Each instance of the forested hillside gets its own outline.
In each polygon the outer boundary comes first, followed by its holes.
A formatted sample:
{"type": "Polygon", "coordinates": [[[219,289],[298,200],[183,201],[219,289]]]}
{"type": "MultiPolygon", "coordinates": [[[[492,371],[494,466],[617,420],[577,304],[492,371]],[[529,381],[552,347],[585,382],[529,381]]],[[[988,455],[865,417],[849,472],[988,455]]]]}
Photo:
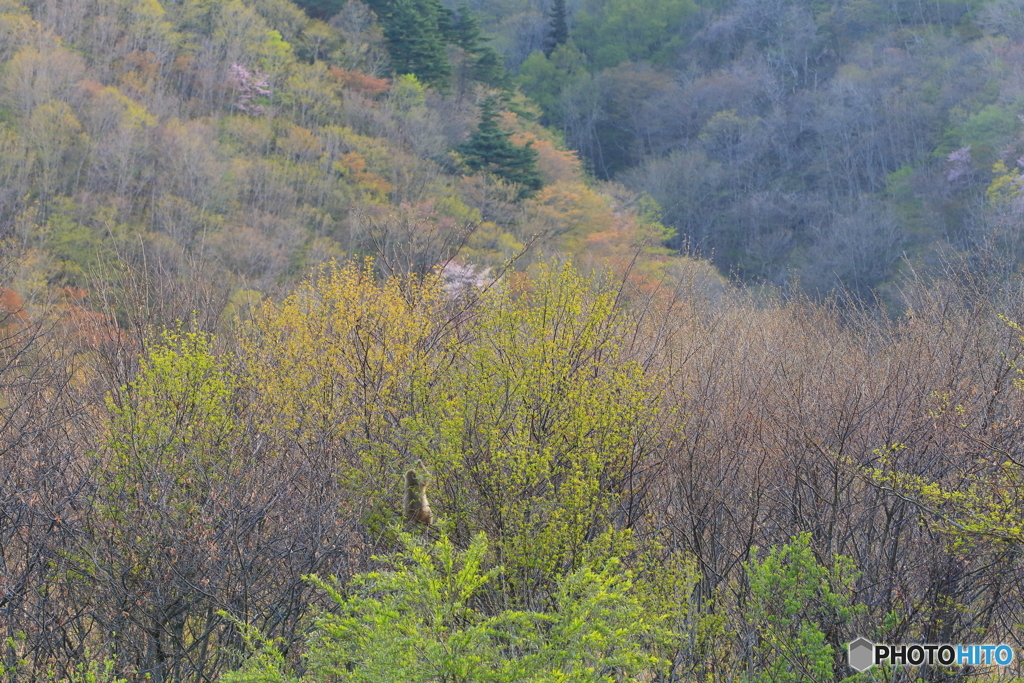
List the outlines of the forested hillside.
{"type": "Polygon", "coordinates": [[[745,0],[695,2],[691,0],[561,0],[569,27],[563,43],[542,42],[554,35],[550,9],[517,1],[480,3],[525,92],[543,107],[542,121],[562,131],[593,172],[651,194],[663,207],[665,224],[673,229],[672,246],[686,245],[712,255],[719,267],[748,279],[782,283],[796,274],[807,291],[824,292],[838,285],[868,297],[873,288],[891,294],[890,284],[910,267],[931,267],[952,254],[969,256],[993,246],[1003,253],[1002,267],[1012,271],[1020,264],[1021,111],[1022,24],[1020,4],[1011,0],[917,2],[745,0]]]}
{"type": "Polygon", "coordinates": [[[1009,2],[789,4],[768,0],[695,4],[689,0],[504,1],[447,6],[439,0],[0,0],[0,679],[14,683],[430,681],[761,682],[1022,680],[1022,667],[881,667],[859,675],[846,665],[845,644],[859,635],[886,643],[1022,644],[1024,290],[1018,275],[1021,192],[1018,103],[1021,9],[1009,2]]]}
{"type": "Polygon", "coordinates": [[[637,248],[662,238],[654,211],[637,209],[636,195],[618,187],[603,191],[585,182],[578,160],[547,131],[508,109],[517,99],[500,85],[505,77],[494,52],[478,45],[472,16],[453,17],[449,39],[466,45],[438,42],[440,64],[429,70],[422,54],[395,56],[386,35],[367,6],[351,2],[328,23],[311,19],[286,0],[239,2],[61,2],[2,5],[0,123],[0,234],[7,262],[17,264],[11,287],[27,302],[43,296],[54,286],[87,287],[111,262],[149,260],[180,280],[192,269],[208,267],[251,289],[264,290],[300,277],[309,265],[355,253],[383,253],[418,271],[449,259],[456,252],[479,270],[500,266],[532,242],[532,254],[567,252],[596,261],[630,259],[637,248]]]}

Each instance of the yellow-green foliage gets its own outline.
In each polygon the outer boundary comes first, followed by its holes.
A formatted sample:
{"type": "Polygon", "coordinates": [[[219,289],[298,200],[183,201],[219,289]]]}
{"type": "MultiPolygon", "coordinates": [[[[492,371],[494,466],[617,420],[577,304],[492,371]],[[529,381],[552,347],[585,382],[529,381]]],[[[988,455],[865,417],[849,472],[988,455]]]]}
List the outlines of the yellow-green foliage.
{"type": "Polygon", "coordinates": [[[115,87],[106,87],[95,95],[97,102],[95,107],[107,116],[118,120],[123,134],[129,131],[136,132],[156,125],[156,120],[152,114],[147,111],[146,107],[135,102],[123,94],[115,87]]]}
{"type": "Polygon", "coordinates": [[[1009,170],[1004,161],[1000,160],[994,164],[992,171],[994,176],[985,193],[986,197],[990,204],[995,205],[1006,204],[1021,196],[1021,176],[1009,170]]]}
{"type": "MultiPolygon", "coordinates": [[[[918,475],[886,469],[884,456],[882,466],[866,470],[872,481],[886,490],[913,501],[922,509],[930,514],[936,527],[948,533],[957,544],[972,543],[982,540],[994,540],[1024,543],[1024,519],[1021,515],[1021,504],[1024,499],[1024,484],[1020,465],[1010,460],[1004,460],[994,463],[981,474],[969,473],[962,475],[962,481],[954,488],[918,475]]],[[[875,451],[881,455],[904,449],[904,445],[897,444],[875,451]]]]}
{"type": "MultiPolygon", "coordinates": [[[[875,450],[877,466],[862,468],[868,478],[876,485],[914,504],[927,513],[935,526],[948,534],[955,546],[994,540],[1019,544],[1024,543],[1024,517],[1020,514],[1024,499],[1024,469],[1021,462],[1005,451],[994,449],[976,461],[971,471],[960,472],[955,483],[935,481],[927,477],[901,471],[895,465],[898,454],[907,448],[906,444],[896,443],[875,450]]],[[[987,195],[990,202],[1008,201],[1021,193],[1016,181],[1000,160],[995,167],[995,172],[1004,174],[992,182],[987,195]]],[[[936,420],[951,415],[960,430],[966,429],[964,406],[954,403],[951,394],[934,392],[939,404],[929,415],[936,420]]],[[[1019,324],[1001,315],[1000,319],[1017,333],[1024,333],[1019,324]]],[[[1014,382],[1018,389],[1024,389],[1024,379],[1018,378],[1014,382]]],[[[1024,374],[1021,369],[1010,363],[1018,374],[1024,374]]]]}
{"type": "Polygon", "coordinates": [[[834,681],[834,649],[826,640],[826,632],[847,621],[859,610],[852,605],[853,589],[858,573],[851,559],[840,555],[831,558],[831,567],[823,565],[817,560],[811,546],[811,533],[795,535],[789,544],[771,549],[763,558],[756,548],[752,549],[750,561],[745,566],[751,592],[746,618],[757,634],[755,676],[752,680],[767,683],[834,681]]]}
{"type": "Polygon", "coordinates": [[[610,512],[621,494],[618,484],[653,432],[655,398],[639,364],[619,357],[623,331],[616,312],[616,290],[598,276],[582,277],[572,266],[542,266],[526,292],[499,287],[485,294],[469,320],[452,311],[441,280],[433,275],[420,280],[377,279],[371,263],[326,266],[281,304],[265,303],[241,329],[242,367],[255,404],[267,412],[262,429],[300,444],[347,443],[361,454],[341,476],[378,504],[398,495],[398,476],[413,459],[422,458],[432,475],[431,494],[442,520],[463,532],[486,530],[509,568],[546,574],[577,566],[583,560],[618,555],[633,547],[628,533],[614,530],[610,512]]]}
{"type": "Polygon", "coordinates": [[[616,290],[595,276],[584,278],[574,268],[543,266],[526,292],[495,291],[484,300],[457,368],[437,379],[441,387],[423,388],[422,412],[406,425],[415,442],[415,453],[436,470],[447,497],[440,499],[441,518],[486,529],[509,569],[544,574],[575,566],[589,555],[618,555],[630,546],[628,535],[611,529],[610,513],[620,493],[609,487],[639,454],[655,416],[647,381],[640,366],[619,356],[622,334],[615,307],[616,290]]]}
{"type": "Polygon", "coordinates": [[[299,440],[322,438],[363,438],[387,424],[393,424],[408,406],[410,384],[426,352],[426,342],[438,323],[438,312],[443,303],[443,290],[434,276],[419,282],[402,283],[396,278],[378,284],[370,260],[361,265],[333,263],[322,268],[279,305],[267,301],[242,331],[243,364],[248,380],[270,417],[264,426],[269,430],[279,429],[299,440]]]}
{"type": "Polygon", "coordinates": [[[237,431],[232,404],[236,379],[212,350],[212,339],[200,333],[165,333],[143,358],[137,378],[118,393],[106,396],[110,417],[108,443],[110,458],[104,464],[104,478],[112,496],[124,491],[135,498],[139,506],[170,506],[187,515],[200,503],[207,483],[223,476],[218,462],[231,438],[237,431]]]}
{"type": "Polygon", "coordinates": [[[400,537],[406,551],[378,559],[392,567],[387,571],[359,574],[346,585],[336,578],[308,577],[335,605],[317,615],[303,651],[303,678],[293,677],[279,643],[240,623],[240,629],[255,654],[238,670],[221,677],[222,683],[299,683],[303,681],[349,681],[355,683],[386,683],[410,681],[448,681],[609,683],[613,681],[647,681],[670,668],[670,661],[651,652],[649,643],[666,638],[663,613],[645,608],[642,587],[617,559],[559,576],[550,602],[535,610],[503,609],[492,615],[481,610],[485,595],[500,582],[502,567],[485,568],[489,542],[483,534],[474,535],[465,551],[457,548],[445,534],[431,546],[406,533],[400,537]]]}

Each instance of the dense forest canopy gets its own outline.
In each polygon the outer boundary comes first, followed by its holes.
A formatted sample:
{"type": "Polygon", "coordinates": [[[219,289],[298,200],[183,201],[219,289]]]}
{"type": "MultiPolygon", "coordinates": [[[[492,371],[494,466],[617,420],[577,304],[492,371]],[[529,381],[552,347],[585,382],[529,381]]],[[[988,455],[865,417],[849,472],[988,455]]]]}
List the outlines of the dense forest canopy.
{"type": "Polygon", "coordinates": [[[723,681],[762,682],[1020,680],[1022,668],[887,668],[857,675],[846,664],[844,644],[858,636],[891,643],[1022,643],[1024,451],[1022,247],[1024,10],[1015,0],[788,2],[784,0],[503,0],[450,3],[430,0],[0,0],[0,679],[21,683],[420,681],[723,681]],[[409,513],[409,491],[428,497],[433,525],[409,513]]]}
{"type": "MultiPolygon", "coordinates": [[[[588,181],[577,158],[554,134],[515,111],[530,112],[531,105],[513,92],[496,52],[485,44],[468,9],[450,13],[439,4],[400,3],[374,11],[359,2],[348,3],[325,24],[285,0],[245,3],[42,3],[30,8],[9,1],[3,7],[3,87],[0,96],[0,205],[4,251],[17,267],[10,287],[30,302],[63,285],[86,287],[110,262],[147,260],[180,275],[205,264],[251,289],[286,286],[313,264],[355,253],[415,254],[404,266],[420,270],[455,254],[479,270],[501,267],[529,242],[536,247],[530,255],[568,253],[598,261],[628,261],[637,247],[658,252],[661,229],[655,211],[637,211],[637,195],[618,185],[604,189],[588,181]],[[501,145],[481,145],[482,125],[501,145]]],[[[656,271],[666,263],[644,259],[656,271]]]]}
{"type": "Polygon", "coordinates": [[[37,266],[35,282],[73,283],[103,251],[148,248],[194,253],[198,234],[205,254],[259,287],[286,281],[328,256],[374,251],[366,237],[389,221],[475,226],[463,257],[480,268],[499,266],[538,233],[537,214],[544,214],[538,253],[593,251],[597,259],[652,235],[630,210],[637,196],[648,196],[661,207],[651,217],[668,232],[661,244],[710,257],[720,271],[750,282],[793,283],[818,296],[835,289],[900,307],[894,282],[914,268],[930,269],[947,260],[999,253],[1003,272],[1014,272],[1022,248],[1016,236],[1021,170],[1019,10],[1010,1],[910,3],[791,3],[775,0],[696,4],[690,0],[595,0],[542,4],[512,1],[445,5],[438,0],[308,3],[299,8],[284,0],[125,6],[81,2],[20,5],[9,0],[4,11],[4,231],[37,266]],[[463,156],[477,123],[497,121],[481,105],[499,95],[502,130],[515,148],[537,152],[520,171],[505,161],[463,156]],[[31,223],[49,236],[33,241],[31,223]]]}
{"type": "Polygon", "coordinates": [[[716,264],[745,278],[781,283],[797,273],[808,291],[825,292],[838,284],[862,294],[883,290],[909,267],[931,267],[950,254],[967,255],[994,246],[1003,253],[1011,272],[1019,264],[1021,246],[1016,236],[1021,168],[1020,6],[1013,2],[789,2],[777,0],[707,3],[612,0],[569,5],[569,39],[552,53],[538,47],[549,27],[541,8],[489,1],[487,15],[522,89],[544,109],[541,121],[562,131],[593,172],[650,194],[662,205],[664,222],[674,230],[671,246],[687,245],[713,255],[716,264]]]}

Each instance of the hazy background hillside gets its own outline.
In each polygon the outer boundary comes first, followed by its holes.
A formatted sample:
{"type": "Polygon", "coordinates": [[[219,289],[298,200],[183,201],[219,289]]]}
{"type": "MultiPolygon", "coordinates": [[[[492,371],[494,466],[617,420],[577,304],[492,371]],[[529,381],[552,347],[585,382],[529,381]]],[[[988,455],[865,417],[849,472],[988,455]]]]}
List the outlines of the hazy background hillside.
{"type": "Polygon", "coordinates": [[[949,254],[973,254],[991,245],[1003,252],[1000,267],[1015,270],[1019,257],[1022,62],[1022,9],[1016,2],[915,2],[746,0],[718,2],[631,0],[566,2],[570,41],[545,55],[539,54],[547,27],[543,6],[511,2],[476,3],[525,92],[542,105],[544,122],[560,130],[598,178],[613,178],[636,190],[648,192],[661,204],[674,248],[686,245],[712,255],[717,266],[746,278],[782,282],[795,272],[810,291],[824,291],[839,283],[861,294],[886,285],[909,266],[930,267],[949,254]]]}

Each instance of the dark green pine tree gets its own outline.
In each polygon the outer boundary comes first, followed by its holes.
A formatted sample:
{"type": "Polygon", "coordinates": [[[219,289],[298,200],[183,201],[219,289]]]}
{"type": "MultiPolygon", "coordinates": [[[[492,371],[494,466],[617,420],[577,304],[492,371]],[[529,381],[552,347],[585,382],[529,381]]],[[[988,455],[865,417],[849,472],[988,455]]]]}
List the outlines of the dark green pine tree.
{"type": "Polygon", "coordinates": [[[432,6],[433,13],[436,14],[438,27],[441,39],[445,44],[450,43],[456,43],[456,13],[445,7],[440,0],[427,0],[428,4],[432,6]]]}
{"type": "Polygon", "coordinates": [[[414,74],[420,81],[442,88],[446,87],[451,74],[451,68],[447,58],[445,45],[450,32],[451,12],[441,6],[439,0],[377,0],[369,4],[382,23],[394,74],[414,74]]]}
{"type": "Polygon", "coordinates": [[[501,130],[498,124],[498,106],[496,97],[489,97],[481,104],[481,119],[478,127],[466,143],[459,146],[458,151],[463,155],[466,165],[473,170],[492,174],[521,186],[519,197],[524,198],[531,196],[544,185],[536,166],[537,152],[528,144],[522,148],[511,144],[509,133],[501,130]]]}
{"type": "Polygon", "coordinates": [[[565,0],[554,0],[550,18],[550,22],[547,35],[546,35],[543,48],[546,56],[550,56],[553,51],[560,45],[565,44],[569,39],[569,31],[567,21],[567,12],[565,0]]]}
{"type": "Polygon", "coordinates": [[[480,42],[488,39],[482,38],[479,27],[479,23],[467,5],[462,4],[453,15],[451,23],[451,42],[457,45],[470,54],[476,54],[480,49],[480,42]]]}
{"type": "Polygon", "coordinates": [[[307,12],[308,15],[314,18],[326,20],[332,17],[340,11],[345,6],[345,0],[294,0],[296,4],[307,12]]]}
{"type": "Polygon", "coordinates": [[[478,21],[467,5],[463,4],[453,15],[451,42],[460,47],[472,57],[471,76],[474,80],[501,89],[511,89],[511,82],[504,68],[503,61],[499,53],[491,47],[481,44],[490,40],[481,35],[478,21]]]}
{"type": "Polygon", "coordinates": [[[478,50],[472,68],[472,79],[502,90],[512,90],[512,81],[504,67],[503,61],[499,53],[488,45],[478,50]]]}

